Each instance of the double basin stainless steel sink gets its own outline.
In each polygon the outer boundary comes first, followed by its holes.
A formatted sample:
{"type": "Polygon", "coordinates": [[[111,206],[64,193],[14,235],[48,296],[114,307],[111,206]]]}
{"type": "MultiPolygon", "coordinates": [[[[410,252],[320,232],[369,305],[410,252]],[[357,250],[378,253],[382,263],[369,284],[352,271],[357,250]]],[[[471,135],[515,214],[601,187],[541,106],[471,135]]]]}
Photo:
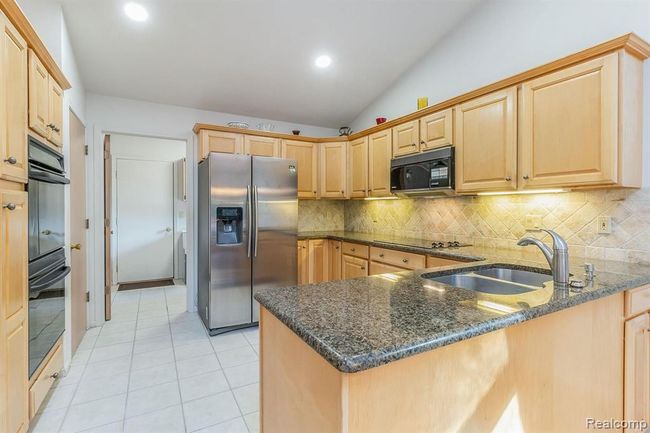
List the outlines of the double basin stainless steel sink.
{"type": "Polygon", "coordinates": [[[464,271],[454,274],[439,276],[431,276],[423,275],[423,277],[429,280],[451,286],[494,295],[517,295],[537,290],[552,284],[552,276],[541,272],[512,269],[500,266],[492,267],[469,271],[464,271]]]}

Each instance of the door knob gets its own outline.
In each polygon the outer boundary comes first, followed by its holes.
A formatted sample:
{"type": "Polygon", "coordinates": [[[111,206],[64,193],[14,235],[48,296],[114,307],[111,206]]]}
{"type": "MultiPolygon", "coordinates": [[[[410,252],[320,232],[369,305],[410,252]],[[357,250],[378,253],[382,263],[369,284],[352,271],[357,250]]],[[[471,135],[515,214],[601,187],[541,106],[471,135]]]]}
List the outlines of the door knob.
{"type": "Polygon", "coordinates": [[[70,247],[71,250],[81,250],[81,244],[79,243],[75,243],[77,244],[72,244],[70,247]]]}
{"type": "Polygon", "coordinates": [[[11,156],[4,160],[4,162],[10,163],[8,164],[15,165],[17,163],[17,159],[15,157],[11,156]]]}

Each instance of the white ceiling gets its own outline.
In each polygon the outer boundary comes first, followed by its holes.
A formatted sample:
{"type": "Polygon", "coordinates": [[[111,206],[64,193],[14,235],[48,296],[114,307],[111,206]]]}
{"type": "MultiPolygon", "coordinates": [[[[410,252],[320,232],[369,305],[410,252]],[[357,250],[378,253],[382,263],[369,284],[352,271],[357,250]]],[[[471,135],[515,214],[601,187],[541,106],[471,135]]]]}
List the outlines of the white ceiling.
{"type": "Polygon", "coordinates": [[[474,7],[481,0],[257,0],[140,0],[150,13],[148,22],[139,23],[128,20],[122,10],[125,0],[62,0],[64,13],[85,87],[90,92],[168,104],[330,127],[345,125],[352,120],[474,7]],[[334,61],[329,69],[317,70],[312,61],[321,53],[329,53],[334,61]]]}

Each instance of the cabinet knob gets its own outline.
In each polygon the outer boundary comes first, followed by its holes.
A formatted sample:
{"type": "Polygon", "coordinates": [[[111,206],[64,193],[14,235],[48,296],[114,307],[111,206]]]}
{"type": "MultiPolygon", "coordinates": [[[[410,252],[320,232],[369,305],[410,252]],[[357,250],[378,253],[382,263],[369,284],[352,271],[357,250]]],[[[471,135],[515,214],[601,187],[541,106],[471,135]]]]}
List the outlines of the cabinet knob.
{"type": "Polygon", "coordinates": [[[56,373],[53,373],[50,377],[53,379],[57,379],[59,376],[59,372],[54,372],[56,373]]]}
{"type": "Polygon", "coordinates": [[[15,157],[11,156],[4,160],[4,162],[10,163],[8,164],[15,165],[17,163],[17,159],[15,157]]]}
{"type": "Polygon", "coordinates": [[[10,211],[12,211],[16,209],[16,204],[14,203],[9,203],[5,205],[3,205],[3,208],[8,209],[10,211]]]}
{"type": "Polygon", "coordinates": [[[342,189],[341,194],[345,194],[345,193],[342,189]]]}
{"type": "Polygon", "coordinates": [[[316,194],[318,192],[314,190],[313,193],[314,194],[316,194]]]}
{"type": "Polygon", "coordinates": [[[385,254],[381,253],[380,252],[379,257],[383,258],[385,256],[383,255],[385,254]]]}
{"type": "Polygon", "coordinates": [[[351,248],[351,252],[355,252],[357,250],[355,248],[351,248]]]}
{"type": "Polygon", "coordinates": [[[407,263],[408,261],[409,260],[405,258],[401,261],[403,261],[403,263],[407,263]]]}
{"type": "Polygon", "coordinates": [[[414,147],[417,145],[414,143],[413,143],[410,145],[414,147]]]}
{"type": "Polygon", "coordinates": [[[529,178],[529,176],[528,175],[524,175],[523,178],[524,180],[528,180],[529,178]]]}
{"type": "Polygon", "coordinates": [[[336,246],[335,249],[338,250],[339,248],[339,246],[336,246]]]}
{"type": "Polygon", "coordinates": [[[506,175],[505,180],[509,182],[510,181],[512,180],[511,176],[507,176],[506,175]]]}
{"type": "Polygon", "coordinates": [[[55,127],[56,126],[52,123],[50,123],[46,125],[47,128],[54,129],[55,127]]]}
{"type": "Polygon", "coordinates": [[[420,143],[421,145],[425,145],[427,143],[423,140],[421,140],[420,143]]]}
{"type": "Polygon", "coordinates": [[[361,270],[365,270],[365,266],[361,266],[360,270],[361,268],[361,270]]]}

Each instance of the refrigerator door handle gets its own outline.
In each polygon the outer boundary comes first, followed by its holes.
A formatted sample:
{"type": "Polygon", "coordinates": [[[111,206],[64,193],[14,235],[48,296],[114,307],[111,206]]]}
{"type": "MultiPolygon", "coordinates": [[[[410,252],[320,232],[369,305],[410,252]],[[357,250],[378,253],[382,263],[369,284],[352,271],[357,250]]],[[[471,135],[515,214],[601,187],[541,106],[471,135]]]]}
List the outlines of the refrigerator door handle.
{"type": "Polygon", "coordinates": [[[254,185],[253,188],[254,213],[254,219],[255,233],[254,235],[255,239],[254,248],[254,252],[253,257],[257,257],[258,243],[258,237],[259,225],[258,227],[259,219],[259,215],[258,208],[259,204],[258,199],[258,189],[256,185],[254,185]]]}
{"type": "Polygon", "coordinates": [[[253,222],[252,213],[252,205],[251,190],[251,186],[247,184],[247,202],[248,224],[248,231],[247,254],[248,259],[251,257],[252,239],[252,227],[253,222]]]}

